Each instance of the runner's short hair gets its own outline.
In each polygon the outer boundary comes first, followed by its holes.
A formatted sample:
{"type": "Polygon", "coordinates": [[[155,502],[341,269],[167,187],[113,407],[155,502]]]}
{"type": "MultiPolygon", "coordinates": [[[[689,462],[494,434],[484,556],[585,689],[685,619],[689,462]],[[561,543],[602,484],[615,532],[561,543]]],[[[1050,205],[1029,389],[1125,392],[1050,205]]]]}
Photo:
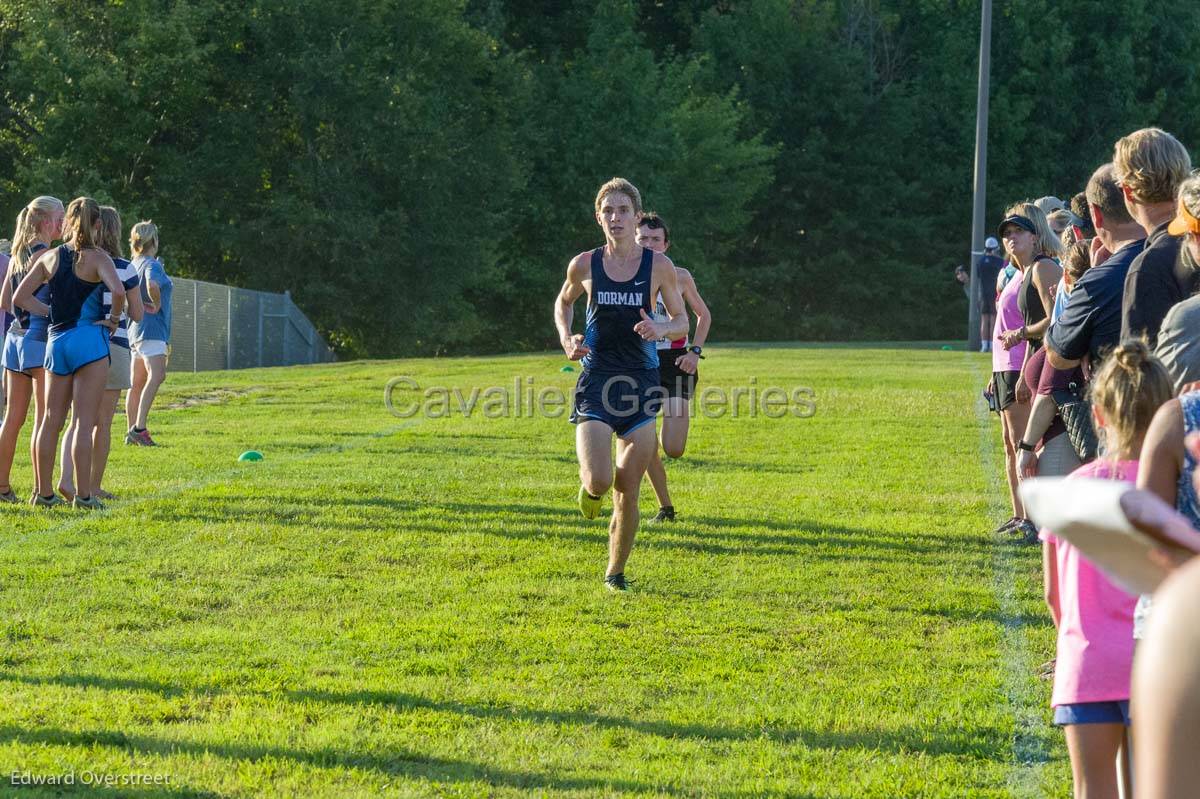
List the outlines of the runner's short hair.
{"type": "Polygon", "coordinates": [[[1086,194],[1088,203],[1099,208],[1107,225],[1112,224],[1131,224],[1133,220],[1125,205],[1124,198],[1116,177],[1115,164],[1107,163],[1098,168],[1087,182],[1086,194]]]}
{"type": "Polygon", "coordinates": [[[595,200],[595,211],[599,213],[604,199],[610,194],[618,192],[624,194],[630,198],[633,203],[635,213],[640,214],[642,210],[642,200],[639,190],[628,180],[618,177],[614,177],[599,188],[595,200]]]}
{"type": "Polygon", "coordinates": [[[159,244],[158,229],[152,221],[145,220],[135,224],[130,231],[130,248],[133,255],[141,254],[152,247],[157,248],[159,244]]]}
{"type": "Polygon", "coordinates": [[[661,229],[663,231],[664,243],[669,243],[670,236],[668,226],[656,212],[652,211],[646,211],[638,222],[638,227],[646,226],[653,230],[661,229]]]}
{"type": "Polygon", "coordinates": [[[1172,135],[1158,128],[1143,128],[1116,141],[1113,160],[1116,181],[1119,185],[1128,188],[1134,200],[1140,203],[1163,203],[1175,201],[1179,186],[1188,176],[1192,168],[1190,157],[1185,147],[1172,135]]]}
{"type": "Polygon", "coordinates": [[[1080,192],[1073,196],[1070,202],[1070,207],[1071,211],[1080,221],[1079,226],[1083,234],[1083,239],[1089,239],[1095,236],[1095,229],[1090,216],[1086,194],[1085,192],[1080,192]]]}

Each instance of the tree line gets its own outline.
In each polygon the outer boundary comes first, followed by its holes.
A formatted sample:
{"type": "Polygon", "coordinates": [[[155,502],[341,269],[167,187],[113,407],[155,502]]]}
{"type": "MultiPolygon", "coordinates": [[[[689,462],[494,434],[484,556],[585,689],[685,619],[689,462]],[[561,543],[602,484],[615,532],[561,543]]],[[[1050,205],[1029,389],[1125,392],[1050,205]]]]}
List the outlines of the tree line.
{"type": "MultiPolygon", "coordinates": [[[[674,260],[691,269],[714,314],[713,340],[958,338],[965,334],[966,301],[950,270],[968,259],[979,3],[966,0],[357,0],[333,4],[316,0],[0,0],[0,218],[9,221],[34,194],[90,195],[121,208],[127,223],[152,217],[162,230],[163,258],[180,275],[273,291],[287,290],[344,357],[504,352],[557,346],[549,309],[570,257],[601,242],[590,207],[595,188],[614,175],[630,178],[671,226],[674,260]]],[[[997,5],[994,23],[989,180],[989,218],[1015,199],[1077,193],[1119,136],[1144,125],[1161,125],[1189,145],[1200,140],[1200,83],[1187,55],[1200,8],[1157,0],[1051,2],[1015,0],[997,5]]]]}

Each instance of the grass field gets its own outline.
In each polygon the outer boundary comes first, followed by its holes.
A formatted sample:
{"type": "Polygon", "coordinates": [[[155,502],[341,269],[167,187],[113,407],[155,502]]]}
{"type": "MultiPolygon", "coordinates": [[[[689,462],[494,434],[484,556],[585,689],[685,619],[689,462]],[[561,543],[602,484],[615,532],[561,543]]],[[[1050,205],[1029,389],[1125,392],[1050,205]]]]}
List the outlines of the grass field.
{"type": "MultiPolygon", "coordinates": [[[[607,520],[585,521],[573,506],[577,480],[572,427],[563,419],[535,418],[395,418],[384,407],[384,385],[394,375],[468,391],[532,376],[537,387],[574,385],[555,356],[377,362],[169,377],[151,426],[160,449],[115,447],[107,488],[123,497],[100,516],[7,507],[0,557],[0,796],[368,797],[437,796],[991,797],[1068,795],[1069,769],[1060,734],[1049,726],[1048,684],[1035,679],[1036,666],[1053,655],[1053,636],[1041,600],[1038,553],[989,536],[1005,516],[997,423],[978,408],[989,357],[927,348],[715,347],[702,366],[702,386],[810,387],[817,407],[812,418],[708,418],[695,420],[687,456],[669,465],[681,520],[671,527],[643,527],[627,571],[636,590],[615,596],[602,588],[607,520]],[[13,788],[12,773],[76,776],[74,786],[13,788]],[[160,775],[169,785],[83,785],[99,776],[160,775]],[[238,464],[237,454],[253,447],[265,453],[262,463],[238,464]]],[[[13,470],[17,493],[30,493],[27,458],[13,470]]],[[[641,506],[645,518],[655,510],[647,483],[641,506]]]]}

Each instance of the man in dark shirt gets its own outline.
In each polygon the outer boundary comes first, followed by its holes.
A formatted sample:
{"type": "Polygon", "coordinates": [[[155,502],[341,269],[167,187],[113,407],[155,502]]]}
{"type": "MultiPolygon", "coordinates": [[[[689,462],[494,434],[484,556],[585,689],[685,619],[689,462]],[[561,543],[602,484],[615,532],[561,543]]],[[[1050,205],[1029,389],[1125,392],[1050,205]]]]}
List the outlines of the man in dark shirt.
{"type": "Polygon", "coordinates": [[[1121,327],[1121,339],[1146,337],[1153,349],[1164,318],[1172,306],[1191,295],[1193,287],[1193,272],[1180,257],[1181,239],[1167,233],[1167,225],[1175,215],[1177,194],[1180,184],[1190,175],[1191,163],[1188,152],[1174,136],[1155,127],[1137,130],[1115,144],[1114,165],[1126,208],[1147,234],[1144,250],[1131,264],[1124,284],[1121,327]]]}
{"type": "Polygon", "coordinates": [[[1124,203],[1122,192],[1115,179],[1115,167],[1110,163],[1097,169],[1089,181],[1086,190],[1090,215],[1102,247],[1093,251],[1094,260],[1105,259],[1086,272],[1075,284],[1062,314],[1050,328],[1045,338],[1048,362],[1056,369],[1068,369],[1078,365],[1087,355],[1094,370],[1104,354],[1120,341],[1122,298],[1126,276],[1133,260],[1142,251],[1144,230],[1129,214],[1124,203]]]}
{"type": "Polygon", "coordinates": [[[1003,260],[998,256],[999,244],[996,238],[989,236],[985,242],[985,251],[977,263],[980,318],[981,352],[990,352],[996,316],[997,282],[999,273],[1003,266],[1003,260]]]}

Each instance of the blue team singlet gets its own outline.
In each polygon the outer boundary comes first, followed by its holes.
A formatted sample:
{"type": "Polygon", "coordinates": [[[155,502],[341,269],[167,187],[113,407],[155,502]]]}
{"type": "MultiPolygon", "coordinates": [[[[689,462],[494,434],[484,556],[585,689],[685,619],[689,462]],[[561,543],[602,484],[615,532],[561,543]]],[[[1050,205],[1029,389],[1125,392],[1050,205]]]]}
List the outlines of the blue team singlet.
{"type": "Polygon", "coordinates": [[[50,334],[61,333],[81,325],[87,325],[101,319],[102,295],[100,289],[102,282],[86,281],[76,275],[74,269],[76,254],[68,245],[60,245],[58,267],[48,283],[50,287],[50,334]]]}
{"type": "Polygon", "coordinates": [[[75,274],[74,263],[79,254],[66,245],[59,247],[58,267],[48,283],[50,290],[50,326],[44,364],[46,369],[58,375],[68,375],[93,362],[109,358],[109,330],[93,323],[101,319],[103,283],[83,280],[75,274]]]}
{"type": "Polygon", "coordinates": [[[577,424],[590,419],[608,424],[618,436],[624,437],[646,424],[652,423],[662,400],[655,341],[646,341],[633,329],[642,319],[641,311],[651,312],[651,285],[654,252],[644,248],[637,273],[628,281],[618,282],[610,279],[604,269],[602,247],[591,254],[591,289],[587,311],[584,340],[590,351],[582,361],[583,368],[577,382],[570,421],[577,424]]]}
{"type": "Polygon", "coordinates": [[[655,341],[644,341],[633,329],[642,319],[641,310],[652,316],[651,291],[654,251],[644,248],[637,273],[630,281],[618,282],[609,278],[604,268],[602,247],[591,253],[591,274],[592,286],[587,308],[584,342],[591,352],[583,358],[582,365],[587,370],[604,373],[627,373],[633,371],[659,368],[655,341]]]}

